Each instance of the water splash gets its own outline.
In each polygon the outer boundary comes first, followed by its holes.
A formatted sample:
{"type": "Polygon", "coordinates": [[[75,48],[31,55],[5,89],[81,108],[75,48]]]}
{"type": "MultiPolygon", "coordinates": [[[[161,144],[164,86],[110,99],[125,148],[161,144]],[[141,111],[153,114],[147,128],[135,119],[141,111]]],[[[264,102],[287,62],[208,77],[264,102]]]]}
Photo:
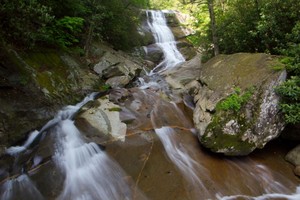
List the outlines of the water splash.
{"type": "MultiPolygon", "coordinates": [[[[65,175],[64,187],[58,199],[105,199],[113,199],[117,200],[122,199],[126,200],[132,199],[133,194],[129,183],[126,179],[126,175],[116,162],[112,160],[105,153],[101,151],[98,145],[94,143],[87,143],[81,138],[81,134],[74,124],[75,123],[71,120],[78,111],[83,106],[88,102],[94,99],[98,93],[92,93],[81,102],[73,106],[67,106],[63,109],[39,131],[34,131],[23,145],[18,147],[12,147],[7,150],[7,153],[17,156],[23,151],[27,149],[39,136],[43,132],[52,127],[51,135],[56,139],[54,146],[56,147],[53,158],[55,162],[60,168],[65,175]]],[[[22,174],[7,181],[1,186],[1,199],[43,199],[43,197],[29,177],[25,174],[22,174]]],[[[33,159],[34,166],[41,162],[41,157],[36,156],[33,159]]]]}

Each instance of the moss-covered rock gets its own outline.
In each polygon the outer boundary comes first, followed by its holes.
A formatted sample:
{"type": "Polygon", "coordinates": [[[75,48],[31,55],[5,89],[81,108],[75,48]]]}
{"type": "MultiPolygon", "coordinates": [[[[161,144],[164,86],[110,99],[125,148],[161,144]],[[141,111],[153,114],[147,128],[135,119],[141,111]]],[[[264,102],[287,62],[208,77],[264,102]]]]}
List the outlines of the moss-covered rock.
{"type": "MultiPolygon", "coordinates": [[[[39,49],[23,51],[17,50],[11,47],[3,46],[0,50],[0,120],[0,148],[2,150],[11,145],[22,141],[31,130],[37,129],[53,117],[56,111],[65,105],[72,104],[79,101],[84,96],[92,91],[97,90],[104,81],[101,81],[100,77],[90,72],[87,61],[75,53],[60,50],[46,49],[39,49]]],[[[100,58],[94,57],[96,60],[100,58]]]]}
{"type": "Polygon", "coordinates": [[[206,147],[215,152],[222,153],[229,155],[247,155],[255,149],[264,147],[265,144],[278,136],[284,127],[282,117],[279,113],[279,109],[278,104],[279,98],[275,93],[274,89],[279,83],[285,79],[285,72],[272,70],[272,66],[280,65],[276,58],[265,54],[253,54],[241,53],[230,55],[220,55],[212,59],[201,67],[200,72],[200,86],[198,94],[195,96],[196,106],[194,113],[194,120],[196,128],[199,130],[199,141],[206,147]],[[237,93],[235,88],[239,88],[237,93]],[[249,91],[251,87],[252,92],[249,91]]]}

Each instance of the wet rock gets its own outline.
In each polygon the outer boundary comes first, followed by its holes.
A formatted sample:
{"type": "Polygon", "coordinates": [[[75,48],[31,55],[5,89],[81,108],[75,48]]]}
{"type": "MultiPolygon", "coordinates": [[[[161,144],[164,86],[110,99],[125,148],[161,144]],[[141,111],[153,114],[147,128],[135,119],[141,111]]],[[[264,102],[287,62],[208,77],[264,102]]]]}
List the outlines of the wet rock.
{"type": "Polygon", "coordinates": [[[138,60],[131,57],[122,52],[118,52],[106,45],[93,43],[89,55],[86,59],[76,54],[69,54],[65,52],[45,49],[22,52],[6,47],[0,48],[0,145],[3,149],[17,143],[22,143],[30,131],[40,127],[55,115],[56,111],[60,109],[63,105],[73,104],[79,101],[87,94],[100,88],[104,82],[97,73],[90,70],[93,65],[98,64],[97,71],[106,78],[112,78],[117,75],[117,78],[107,81],[114,86],[124,86],[141,72],[141,65],[138,60]]]}
{"type": "MultiPolygon", "coordinates": [[[[86,110],[77,117],[77,120],[83,119],[86,120],[87,124],[88,124],[94,128],[98,133],[111,136],[112,137],[123,141],[125,138],[127,128],[126,124],[120,121],[120,114],[121,108],[117,105],[113,103],[108,100],[108,97],[107,97],[96,100],[98,106],[93,107],[86,110]]],[[[93,135],[93,137],[98,137],[94,135],[93,135]]],[[[101,138],[101,135],[97,136],[101,138]]]]}
{"type": "Polygon", "coordinates": [[[285,79],[286,72],[276,72],[270,68],[279,63],[275,58],[265,54],[249,54],[241,53],[226,56],[222,55],[217,56],[201,67],[199,80],[200,84],[199,92],[195,97],[196,107],[194,111],[194,119],[195,125],[199,132],[198,136],[201,143],[212,151],[229,155],[247,155],[255,149],[262,147],[271,140],[279,136],[284,127],[282,117],[279,113],[279,105],[278,107],[279,98],[275,93],[274,88],[285,79]],[[248,99],[241,103],[239,109],[223,109],[220,107],[221,103],[227,100],[228,105],[235,103],[228,100],[231,94],[235,94],[237,98],[241,99],[244,93],[248,94],[248,99]],[[240,92],[235,92],[235,88],[239,88],[240,92]]]}
{"type": "Polygon", "coordinates": [[[187,61],[190,60],[195,57],[197,53],[194,47],[189,42],[182,40],[177,43],[177,47],[178,49],[187,61]]]}
{"type": "Polygon", "coordinates": [[[119,86],[123,86],[129,83],[129,81],[133,79],[135,77],[140,73],[142,69],[141,64],[138,63],[128,59],[122,55],[121,54],[117,54],[113,52],[106,52],[104,55],[97,64],[93,68],[95,72],[106,79],[112,79],[107,82],[112,86],[115,87],[119,86]]]}
{"type": "Polygon", "coordinates": [[[113,77],[107,80],[106,83],[107,84],[111,86],[111,88],[118,88],[126,86],[130,81],[131,79],[127,76],[117,76],[113,77]]]}
{"type": "Polygon", "coordinates": [[[196,80],[199,79],[200,73],[201,59],[200,55],[196,55],[194,58],[188,61],[178,65],[163,72],[162,75],[165,76],[165,79],[172,88],[176,93],[184,93],[188,91],[192,93],[193,89],[198,91],[199,86],[199,82],[196,80]]]}
{"type": "Polygon", "coordinates": [[[288,152],[288,153],[285,157],[286,160],[291,163],[295,166],[300,166],[300,145],[296,146],[295,148],[288,152]]]}
{"type": "Polygon", "coordinates": [[[163,52],[161,48],[156,44],[152,44],[146,47],[145,48],[146,55],[145,59],[157,64],[163,59],[163,52]]]}

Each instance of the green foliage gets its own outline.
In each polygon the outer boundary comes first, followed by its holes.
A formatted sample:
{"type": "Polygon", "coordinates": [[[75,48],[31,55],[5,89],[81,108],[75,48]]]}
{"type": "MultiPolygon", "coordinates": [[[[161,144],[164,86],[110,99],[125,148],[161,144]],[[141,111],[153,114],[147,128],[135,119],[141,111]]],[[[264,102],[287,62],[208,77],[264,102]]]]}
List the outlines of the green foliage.
{"type": "Polygon", "coordinates": [[[113,0],[109,1],[105,0],[88,0],[84,1],[78,0],[32,0],[28,1],[20,0],[4,0],[1,2],[0,15],[0,39],[5,42],[24,48],[34,47],[36,45],[58,46],[64,48],[80,44],[85,51],[89,48],[90,44],[93,39],[98,39],[108,41],[117,49],[129,49],[139,44],[140,36],[137,32],[137,12],[132,6],[142,7],[148,5],[148,0],[125,0],[127,1],[113,0]]]}
{"type": "Polygon", "coordinates": [[[300,46],[299,44],[297,45],[293,45],[288,49],[283,51],[284,54],[290,57],[286,57],[281,60],[286,66],[289,75],[288,79],[279,86],[276,88],[276,92],[281,96],[281,101],[280,106],[281,110],[284,114],[285,122],[295,124],[300,122],[300,46]]]}
{"type": "Polygon", "coordinates": [[[55,27],[51,30],[54,30],[54,35],[53,35],[58,44],[63,47],[71,46],[72,45],[79,42],[78,34],[82,31],[84,20],[83,18],[77,17],[71,17],[67,16],[63,18],[56,21],[55,27]]]}
{"type": "Polygon", "coordinates": [[[36,43],[38,39],[43,33],[43,29],[54,21],[54,16],[51,14],[52,10],[51,8],[41,4],[37,0],[32,0],[28,2],[20,0],[4,0],[1,2],[0,15],[0,35],[3,40],[7,42],[12,43],[17,46],[21,46],[32,47],[36,43]]]}
{"type": "Polygon", "coordinates": [[[296,0],[276,1],[267,0],[253,1],[236,0],[229,3],[226,11],[217,15],[217,23],[219,40],[221,51],[224,53],[247,52],[265,52],[275,54],[280,54],[281,49],[287,49],[291,41],[299,40],[300,24],[299,26],[300,12],[298,8],[300,6],[300,2],[296,0]]]}
{"type": "Polygon", "coordinates": [[[300,103],[300,77],[298,76],[292,76],[290,79],[284,82],[279,86],[276,88],[277,94],[278,92],[281,96],[283,98],[287,101],[293,102],[296,101],[296,102],[299,101],[300,103]]]}
{"type": "Polygon", "coordinates": [[[234,93],[229,96],[224,100],[216,105],[218,110],[231,111],[238,112],[244,104],[248,102],[253,94],[254,90],[255,89],[251,88],[245,91],[245,93],[241,94],[241,89],[237,87],[234,92],[234,93]]]}
{"type": "Polygon", "coordinates": [[[281,109],[284,114],[284,118],[287,123],[296,124],[300,122],[300,103],[296,103],[290,104],[286,103],[282,103],[280,106],[281,109]]]}

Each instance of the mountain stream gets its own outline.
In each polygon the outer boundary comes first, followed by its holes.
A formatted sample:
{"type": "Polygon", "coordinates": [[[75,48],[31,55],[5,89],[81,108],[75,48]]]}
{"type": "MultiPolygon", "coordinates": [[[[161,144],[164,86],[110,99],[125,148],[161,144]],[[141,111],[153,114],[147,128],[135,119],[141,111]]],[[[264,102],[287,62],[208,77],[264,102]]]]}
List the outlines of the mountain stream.
{"type": "Polygon", "coordinates": [[[108,96],[113,101],[121,106],[120,116],[122,121],[127,121],[127,130],[124,138],[114,138],[107,136],[91,138],[86,136],[96,131],[80,117],[80,112],[90,103],[98,99],[101,94],[95,93],[88,96],[81,102],[73,106],[67,106],[57,113],[55,117],[39,130],[33,131],[23,145],[8,148],[0,163],[0,196],[2,200],[39,199],[94,199],[108,200],[135,199],[167,200],[202,199],[221,199],[225,200],[234,199],[256,200],[271,199],[300,199],[300,188],[296,188],[300,182],[293,174],[291,167],[283,159],[286,148],[276,148],[276,143],[272,143],[263,150],[254,152],[251,156],[239,158],[225,158],[208,152],[200,146],[196,134],[191,118],[192,110],[185,105],[180,97],[175,96],[170,93],[168,86],[158,74],[184,61],[183,57],[178,50],[172,33],[167,25],[164,11],[147,11],[148,24],[155,37],[157,43],[164,53],[164,59],[145,77],[140,77],[138,86],[128,89],[130,97],[120,102],[117,97],[125,91],[121,89],[112,90],[108,96]]]}

